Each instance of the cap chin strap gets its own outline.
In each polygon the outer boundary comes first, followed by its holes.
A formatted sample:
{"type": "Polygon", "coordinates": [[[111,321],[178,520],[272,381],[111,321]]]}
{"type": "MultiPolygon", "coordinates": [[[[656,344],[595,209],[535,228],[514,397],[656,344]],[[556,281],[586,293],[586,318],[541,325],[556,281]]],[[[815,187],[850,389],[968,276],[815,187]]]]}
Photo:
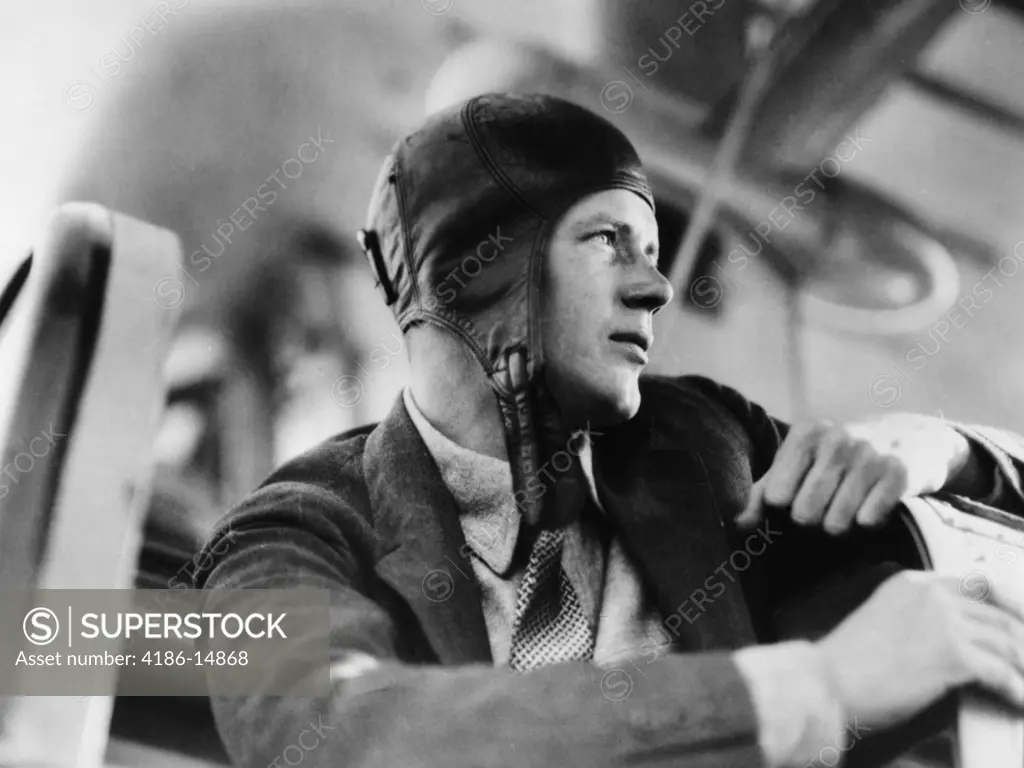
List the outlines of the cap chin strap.
{"type": "Polygon", "coordinates": [[[523,518],[529,525],[535,525],[539,522],[546,492],[539,471],[540,466],[538,441],[534,426],[528,374],[528,359],[525,349],[517,348],[506,353],[505,365],[497,369],[492,378],[492,383],[499,405],[506,437],[506,446],[512,475],[514,499],[523,518]]]}
{"type": "Polygon", "coordinates": [[[512,474],[514,498],[525,522],[530,526],[557,527],[570,522],[579,513],[578,504],[556,504],[556,490],[558,500],[581,498],[586,486],[573,445],[572,437],[564,426],[556,405],[548,393],[542,376],[537,370],[534,381],[530,381],[528,356],[525,349],[517,348],[506,353],[506,365],[495,372],[492,383],[499,405],[506,437],[506,445],[512,474]],[[558,456],[562,456],[563,462],[553,461],[558,456]]]}

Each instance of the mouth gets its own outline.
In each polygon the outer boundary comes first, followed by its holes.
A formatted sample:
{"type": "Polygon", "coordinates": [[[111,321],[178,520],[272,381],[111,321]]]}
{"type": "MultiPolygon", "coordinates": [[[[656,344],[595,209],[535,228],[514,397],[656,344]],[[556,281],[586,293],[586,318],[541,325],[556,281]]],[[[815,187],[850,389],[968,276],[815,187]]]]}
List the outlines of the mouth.
{"type": "Polygon", "coordinates": [[[609,335],[610,340],[620,345],[629,352],[631,357],[637,362],[645,366],[648,361],[648,352],[653,342],[652,336],[639,332],[621,332],[609,335]]]}

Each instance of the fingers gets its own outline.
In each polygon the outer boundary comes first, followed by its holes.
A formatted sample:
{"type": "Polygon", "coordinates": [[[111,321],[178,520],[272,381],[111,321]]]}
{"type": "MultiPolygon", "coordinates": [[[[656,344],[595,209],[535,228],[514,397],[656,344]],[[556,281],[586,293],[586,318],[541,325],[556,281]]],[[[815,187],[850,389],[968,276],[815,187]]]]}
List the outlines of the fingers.
{"type": "Polygon", "coordinates": [[[758,506],[790,507],[793,520],[802,525],[823,525],[828,533],[837,534],[847,531],[855,519],[862,526],[876,526],[885,521],[908,488],[908,469],[902,460],[890,455],[881,455],[871,442],[848,429],[834,427],[825,421],[807,423],[793,429],[781,447],[772,466],[760,481],[745,510],[737,520],[743,525],[756,523],[761,514],[758,506]]]}
{"type": "Polygon", "coordinates": [[[1024,609],[1019,596],[1011,585],[1001,582],[991,583],[987,603],[967,602],[964,612],[968,627],[964,655],[966,666],[974,681],[1017,707],[1024,708],[1024,609]]]}
{"type": "Polygon", "coordinates": [[[834,497],[824,518],[823,526],[827,533],[835,535],[845,533],[857,519],[860,512],[868,504],[875,506],[882,504],[889,497],[889,493],[877,493],[872,497],[872,492],[878,484],[880,472],[868,470],[852,473],[847,476],[834,497]]]}
{"type": "Polygon", "coordinates": [[[1024,675],[1024,624],[994,609],[995,616],[975,621],[973,626],[974,632],[974,641],[976,645],[996,654],[1015,667],[1024,675]]]}
{"type": "Polygon", "coordinates": [[[884,477],[884,468],[875,458],[874,452],[865,444],[861,444],[854,448],[853,469],[846,474],[834,496],[824,517],[823,526],[829,534],[838,534],[846,532],[866,502],[877,503],[870,495],[873,488],[884,477]]]}
{"type": "Polygon", "coordinates": [[[988,584],[989,590],[986,599],[988,603],[1001,609],[1024,623],[1024,589],[1014,583],[1000,580],[989,580],[988,584]]]}
{"type": "MultiPolygon", "coordinates": [[[[890,463],[881,458],[867,442],[851,439],[843,431],[827,431],[821,438],[810,468],[803,479],[792,505],[792,517],[798,524],[809,525],[823,524],[829,533],[840,533],[848,529],[855,517],[862,516],[866,519],[883,519],[899,498],[900,484],[898,475],[884,483],[890,463]]],[[[774,488],[769,484],[769,497],[774,488]]]]}
{"type": "Polygon", "coordinates": [[[994,652],[983,646],[975,646],[968,654],[967,662],[973,678],[978,685],[999,696],[1012,705],[1020,709],[1024,709],[1024,671],[1017,665],[1007,660],[1002,653],[994,652]]]}
{"type": "Polygon", "coordinates": [[[823,424],[813,423],[794,428],[787,437],[780,448],[771,467],[765,475],[764,503],[775,506],[791,506],[803,480],[815,459],[819,442],[826,428],[823,424]]]}
{"type": "Polygon", "coordinates": [[[765,477],[752,485],[746,507],[736,519],[736,524],[740,527],[745,529],[754,527],[760,522],[763,517],[764,511],[764,503],[763,498],[765,483],[765,477]]]}
{"type": "Polygon", "coordinates": [[[821,446],[820,450],[794,498],[792,506],[792,516],[795,522],[804,525],[814,525],[820,523],[848,468],[850,459],[850,452],[848,446],[838,441],[830,441],[821,446]]]}
{"type": "Polygon", "coordinates": [[[902,497],[905,487],[905,475],[901,469],[894,466],[888,466],[882,470],[880,479],[874,484],[857,511],[856,520],[859,525],[866,527],[878,526],[885,522],[893,508],[902,497]]]}

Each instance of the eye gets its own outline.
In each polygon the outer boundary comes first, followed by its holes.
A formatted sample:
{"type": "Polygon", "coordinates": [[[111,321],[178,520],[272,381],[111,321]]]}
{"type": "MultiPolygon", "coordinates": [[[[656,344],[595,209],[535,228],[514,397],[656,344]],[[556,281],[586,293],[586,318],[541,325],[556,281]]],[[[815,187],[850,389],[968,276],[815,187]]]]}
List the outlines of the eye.
{"type": "Polygon", "coordinates": [[[612,229],[605,229],[594,233],[591,235],[591,239],[599,239],[604,238],[604,244],[614,247],[616,242],[617,234],[616,230],[612,229]]]}

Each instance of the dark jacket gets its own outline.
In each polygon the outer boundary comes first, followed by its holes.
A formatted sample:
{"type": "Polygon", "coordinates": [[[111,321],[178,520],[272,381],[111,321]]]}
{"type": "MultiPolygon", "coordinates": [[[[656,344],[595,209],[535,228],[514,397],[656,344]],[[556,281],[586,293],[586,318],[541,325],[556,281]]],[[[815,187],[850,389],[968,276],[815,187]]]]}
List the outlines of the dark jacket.
{"type": "MultiPolygon", "coordinates": [[[[603,505],[671,632],[674,652],[655,659],[653,654],[612,673],[582,662],[557,665],[524,675],[492,667],[481,602],[454,502],[400,399],[384,421],[334,438],[285,465],[226,517],[207,551],[221,552],[196,582],[203,588],[322,588],[332,591],[331,653],[356,650],[380,659],[384,666],[354,680],[336,683],[330,700],[274,698],[216,699],[213,707],[226,745],[238,765],[295,764],[299,752],[284,752],[313,723],[323,739],[305,736],[303,766],[409,768],[413,767],[680,765],[721,768],[761,766],[755,712],[729,651],[756,642],[772,642],[795,634],[782,618],[785,605],[798,605],[804,591],[859,559],[907,559],[906,542],[894,528],[838,538],[773,517],[753,541],[730,525],[744,506],[753,481],[769,468],[788,428],[731,389],[699,376],[641,378],[642,405],[637,418],[594,438],[594,474],[603,505]]],[[[993,488],[984,503],[1024,515],[1024,441],[997,433],[996,441],[965,429],[973,447],[993,471],[993,488]]]]}

